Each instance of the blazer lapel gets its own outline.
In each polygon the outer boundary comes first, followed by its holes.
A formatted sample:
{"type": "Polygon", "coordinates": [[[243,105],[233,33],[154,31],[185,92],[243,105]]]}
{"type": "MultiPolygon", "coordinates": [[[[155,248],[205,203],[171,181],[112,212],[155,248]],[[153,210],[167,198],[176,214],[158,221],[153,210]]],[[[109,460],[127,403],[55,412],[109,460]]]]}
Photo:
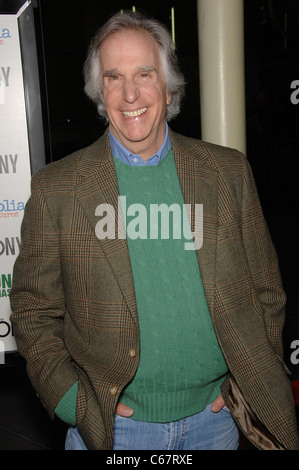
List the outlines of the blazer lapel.
{"type": "Polygon", "coordinates": [[[190,145],[190,141],[172,132],[170,134],[177,171],[183,194],[185,203],[191,205],[191,229],[194,234],[195,228],[195,204],[201,204],[203,211],[203,218],[202,222],[203,236],[202,245],[196,252],[209,310],[212,317],[214,311],[216,258],[217,228],[218,183],[217,172],[206,163],[208,156],[203,145],[202,153],[198,153],[198,144],[196,150],[190,145]]]}
{"type": "MultiPolygon", "coordinates": [[[[96,235],[96,228],[99,218],[96,214],[96,208],[102,204],[106,204],[114,208],[116,220],[114,238],[98,239],[119,285],[125,300],[133,316],[137,320],[137,309],[134,291],[134,285],[126,239],[119,236],[118,209],[118,185],[107,132],[97,142],[84,150],[78,169],[80,176],[80,181],[76,188],[77,197],[96,235]]],[[[190,145],[190,140],[186,140],[181,136],[170,131],[170,136],[178,175],[181,186],[185,204],[190,204],[191,210],[191,231],[195,231],[195,204],[201,204],[203,208],[203,242],[201,248],[196,251],[201,275],[210,312],[212,316],[214,309],[215,286],[216,245],[217,237],[217,201],[218,197],[217,184],[217,172],[206,164],[207,156],[203,145],[201,154],[190,145]]]]}
{"type": "Polygon", "coordinates": [[[78,170],[81,176],[81,180],[76,189],[77,198],[82,207],[105,254],[107,261],[110,265],[124,298],[133,317],[137,320],[137,309],[134,292],[134,285],[127,243],[123,236],[118,234],[119,227],[118,220],[118,187],[116,175],[107,132],[96,143],[84,150],[78,170]],[[109,238],[104,238],[98,235],[97,224],[100,219],[96,214],[96,209],[104,204],[115,213],[110,212],[112,217],[111,221],[115,222],[115,232],[109,232],[109,238]]]}

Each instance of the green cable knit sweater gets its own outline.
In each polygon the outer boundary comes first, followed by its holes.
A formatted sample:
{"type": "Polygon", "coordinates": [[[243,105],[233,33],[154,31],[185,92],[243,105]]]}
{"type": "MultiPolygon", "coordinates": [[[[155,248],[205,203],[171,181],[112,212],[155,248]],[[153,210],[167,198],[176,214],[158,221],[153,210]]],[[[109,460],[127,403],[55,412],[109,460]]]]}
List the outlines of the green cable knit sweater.
{"type": "Polygon", "coordinates": [[[141,347],[139,367],[133,381],[125,388],[119,400],[134,409],[133,419],[156,422],[166,422],[176,420],[199,412],[220,394],[220,385],[228,370],[214,332],[207,305],[195,250],[185,250],[185,243],[192,241],[190,226],[188,222],[188,234],[183,229],[187,216],[183,220],[184,202],[177,174],[171,149],[157,166],[132,167],[115,158],[115,163],[120,195],[126,197],[126,212],[132,216],[126,216],[127,238],[133,275],[140,327],[141,347]],[[165,212],[159,223],[153,216],[155,209],[155,204],[170,208],[180,208],[165,226],[165,212]],[[176,239],[179,225],[187,238],[181,237],[176,239]],[[162,231],[163,227],[169,227],[169,237],[162,231]],[[145,210],[147,215],[147,223],[143,223],[145,210]],[[177,214],[181,214],[180,220],[175,219],[177,214]],[[159,234],[158,238],[152,238],[155,233],[159,234]]]}
{"type": "MultiPolygon", "coordinates": [[[[127,237],[134,282],[140,329],[140,363],[135,376],[129,385],[123,390],[120,401],[134,409],[133,419],[155,422],[167,422],[183,418],[201,411],[220,394],[220,386],[227,372],[227,367],[214,332],[207,305],[195,250],[185,250],[185,242],[190,243],[191,233],[190,225],[186,235],[186,217],[173,226],[173,217],[169,216],[169,224],[163,225],[166,219],[157,220],[152,217],[154,204],[181,209],[175,214],[184,214],[184,203],[171,149],[157,166],[130,167],[118,159],[114,159],[120,195],[125,196],[126,204],[123,208],[126,216],[127,237]],[[176,238],[180,226],[185,237],[176,238]],[[160,231],[162,227],[169,227],[169,238],[166,232],[160,231]]],[[[73,385],[57,406],[56,415],[73,425],[75,421],[75,401],[77,384],[73,385]]]]}

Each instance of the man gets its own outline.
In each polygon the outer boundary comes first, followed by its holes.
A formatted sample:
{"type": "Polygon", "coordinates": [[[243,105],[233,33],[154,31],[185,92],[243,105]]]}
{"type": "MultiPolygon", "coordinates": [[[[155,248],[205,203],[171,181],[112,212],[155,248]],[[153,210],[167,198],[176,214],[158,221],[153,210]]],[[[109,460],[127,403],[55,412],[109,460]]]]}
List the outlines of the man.
{"type": "Polygon", "coordinates": [[[66,442],[66,449],[238,449],[237,423],[259,449],[298,449],[298,442],[292,393],[282,360],[282,334],[285,298],[281,283],[276,255],[264,221],[248,163],[239,152],[181,136],[169,130],[167,122],[179,112],[184,80],[178,69],[170,37],[163,26],[138,14],[116,14],[93,39],[85,66],[86,92],[97,104],[100,115],[107,119],[109,128],[95,144],[46,167],[33,177],[32,194],[27,205],[22,228],[22,248],[15,265],[11,297],[12,321],[19,350],[26,360],[30,379],[51,417],[58,416],[70,424],[66,442]],[[151,217],[156,208],[167,209],[160,221],[151,217]],[[203,241],[198,244],[198,230],[203,224],[203,241]],[[166,237],[162,229],[168,215],[166,237]],[[170,211],[174,222],[171,230],[170,211]]]}

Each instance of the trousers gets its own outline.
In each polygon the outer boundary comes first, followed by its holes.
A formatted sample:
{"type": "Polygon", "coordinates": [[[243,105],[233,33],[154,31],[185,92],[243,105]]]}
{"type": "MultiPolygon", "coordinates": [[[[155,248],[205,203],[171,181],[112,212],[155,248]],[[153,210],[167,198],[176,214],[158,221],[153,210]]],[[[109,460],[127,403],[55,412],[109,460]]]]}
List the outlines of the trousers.
{"type": "MultiPolygon", "coordinates": [[[[237,450],[239,443],[239,433],[236,425],[229,411],[226,407],[216,413],[211,410],[211,405],[208,405],[202,412],[183,419],[167,423],[153,423],[140,421],[115,415],[114,426],[114,441],[113,450],[237,450]]],[[[65,450],[88,450],[79,432],[77,427],[70,427],[68,430],[65,443],[65,450]]]]}

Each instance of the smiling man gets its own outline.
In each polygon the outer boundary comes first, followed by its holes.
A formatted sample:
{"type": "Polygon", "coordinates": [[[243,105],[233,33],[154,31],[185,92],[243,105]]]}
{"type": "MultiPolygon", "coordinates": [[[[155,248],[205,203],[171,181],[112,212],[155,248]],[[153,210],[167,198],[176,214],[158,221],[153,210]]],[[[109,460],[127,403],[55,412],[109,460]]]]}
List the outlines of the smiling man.
{"type": "MultiPolygon", "coordinates": [[[[94,144],[42,169],[32,180],[32,193],[26,207],[22,228],[22,248],[15,264],[11,294],[12,320],[19,351],[26,359],[28,373],[33,385],[52,418],[56,415],[70,425],[66,440],[66,449],[163,450],[206,450],[237,449],[239,435],[236,423],[259,449],[299,449],[292,391],[282,359],[282,333],[285,301],[276,254],[264,220],[248,161],[239,152],[176,134],[169,129],[168,122],[179,114],[185,81],[179,70],[170,35],[163,25],[136,13],[127,12],[114,16],[101,28],[92,41],[84,68],[86,93],[96,104],[100,115],[109,124],[106,133],[94,144]],[[120,198],[130,208],[142,207],[147,215],[150,207],[178,208],[188,222],[187,234],[177,238],[173,229],[166,238],[162,236],[158,218],[154,230],[145,223],[148,237],[97,237],[98,207],[105,207],[115,214],[120,198]],[[203,206],[203,242],[199,249],[185,250],[185,240],[198,229],[193,209],[198,205],[203,206]],[[191,208],[191,217],[186,219],[186,205],[191,208]]],[[[132,214],[126,213],[124,231],[128,228],[132,214]]]]}
{"type": "Polygon", "coordinates": [[[99,52],[101,75],[103,103],[108,116],[110,130],[122,145],[135,154],[139,155],[145,160],[155,154],[163,143],[165,135],[166,111],[171,99],[166,87],[158,46],[154,39],[146,32],[130,30],[125,30],[109,36],[103,43],[99,52]]]}

